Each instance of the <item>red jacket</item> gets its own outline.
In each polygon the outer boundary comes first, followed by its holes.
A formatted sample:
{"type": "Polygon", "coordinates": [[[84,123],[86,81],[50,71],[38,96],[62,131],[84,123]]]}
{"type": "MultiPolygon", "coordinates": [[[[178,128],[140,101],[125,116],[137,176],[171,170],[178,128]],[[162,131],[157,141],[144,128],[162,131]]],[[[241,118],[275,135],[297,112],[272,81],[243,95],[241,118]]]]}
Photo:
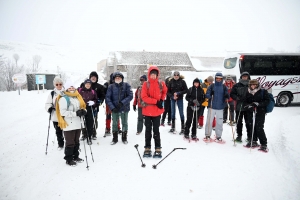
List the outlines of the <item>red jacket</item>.
{"type": "Polygon", "coordinates": [[[138,105],[139,108],[143,107],[141,106],[139,96],[140,96],[139,92],[140,92],[142,86],[138,86],[138,87],[135,92],[134,100],[133,105],[136,105],[134,106],[138,105]]]}
{"type": "MultiPolygon", "coordinates": [[[[231,80],[232,81],[227,82],[225,79],[224,85],[227,87],[229,96],[230,96],[230,93],[234,84],[235,84],[235,82],[231,80]]],[[[230,102],[234,100],[230,97],[228,100],[228,102],[230,102]]]]}
{"type": "Polygon", "coordinates": [[[167,88],[164,81],[161,81],[162,88],[162,92],[161,90],[159,82],[159,78],[160,72],[157,66],[151,66],[148,70],[148,77],[149,87],[148,89],[147,82],[147,81],[144,82],[142,88],[141,93],[141,97],[143,101],[147,104],[142,110],[142,114],[146,116],[151,116],[155,117],[160,115],[164,112],[164,108],[160,109],[156,106],[157,101],[161,100],[165,100],[167,92],[167,88]],[[150,78],[150,71],[154,69],[157,70],[158,74],[157,79],[154,80],[150,78]]]}

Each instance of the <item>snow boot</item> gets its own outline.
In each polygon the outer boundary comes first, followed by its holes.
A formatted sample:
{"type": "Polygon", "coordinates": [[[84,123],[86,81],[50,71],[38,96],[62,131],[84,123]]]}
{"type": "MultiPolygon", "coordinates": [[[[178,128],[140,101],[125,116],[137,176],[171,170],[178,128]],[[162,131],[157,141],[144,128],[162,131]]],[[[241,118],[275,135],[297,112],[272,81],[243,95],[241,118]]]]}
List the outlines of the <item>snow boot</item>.
{"type": "Polygon", "coordinates": [[[144,158],[147,157],[145,158],[152,157],[152,153],[150,148],[145,148],[143,156],[144,158]]]}
{"type": "Polygon", "coordinates": [[[169,122],[168,120],[167,125],[171,126],[172,124],[170,120],[169,122]]]}
{"type": "Polygon", "coordinates": [[[260,151],[267,153],[269,150],[267,147],[267,145],[261,145],[259,149],[257,150],[260,151]]]}
{"type": "Polygon", "coordinates": [[[192,135],[192,140],[194,141],[198,141],[199,140],[196,135],[192,135]]]}
{"type": "Polygon", "coordinates": [[[190,138],[188,134],[184,134],[184,139],[189,140],[190,140],[190,138]]]}
{"type": "Polygon", "coordinates": [[[107,129],[106,127],[105,132],[105,136],[110,136],[111,134],[110,129],[107,129]]]}
{"type": "Polygon", "coordinates": [[[113,134],[113,139],[111,143],[111,145],[115,145],[118,141],[118,131],[114,131],[113,134]]]}
{"type": "Polygon", "coordinates": [[[74,161],[72,160],[68,161],[67,159],[66,164],[70,166],[74,167],[78,164],[74,161]]]}
{"type": "Polygon", "coordinates": [[[236,137],[235,142],[242,143],[242,136],[237,136],[237,139],[236,137]]]}
{"type": "Polygon", "coordinates": [[[258,141],[252,141],[252,147],[251,144],[251,140],[249,141],[248,142],[245,146],[246,148],[250,148],[250,147],[254,148],[259,147],[259,146],[257,142],[258,141]]]}
{"type": "Polygon", "coordinates": [[[153,153],[153,158],[162,158],[161,152],[162,154],[161,149],[162,148],[156,148],[154,154],[153,153]]]}
{"type": "Polygon", "coordinates": [[[179,135],[184,134],[185,130],[185,125],[184,121],[181,121],[181,132],[178,134],[181,134],[179,135]]]}
{"type": "Polygon", "coordinates": [[[84,162],[84,160],[78,157],[76,159],[74,156],[73,161],[75,161],[76,163],[80,163],[84,162]]]}
{"type": "Polygon", "coordinates": [[[127,137],[127,131],[123,131],[122,134],[122,141],[124,144],[128,144],[127,137]]]}
{"type": "Polygon", "coordinates": [[[177,133],[175,131],[175,119],[172,119],[172,121],[171,128],[169,132],[171,133],[175,133],[173,134],[177,133]]]}
{"type": "Polygon", "coordinates": [[[161,120],[160,126],[165,126],[164,121],[165,120],[161,120]]]}

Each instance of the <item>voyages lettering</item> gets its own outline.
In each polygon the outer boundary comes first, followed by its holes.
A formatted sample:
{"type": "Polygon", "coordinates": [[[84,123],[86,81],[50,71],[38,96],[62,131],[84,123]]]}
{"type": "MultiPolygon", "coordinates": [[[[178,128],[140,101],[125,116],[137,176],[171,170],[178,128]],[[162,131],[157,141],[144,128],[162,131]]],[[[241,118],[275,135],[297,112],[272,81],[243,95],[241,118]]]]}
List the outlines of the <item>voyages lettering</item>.
{"type": "Polygon", "coordinates": [[[274,85],[277,86],[279,85],[283,87],[280,88],[283,88],[287,86],[289,84],[299,83],[300,81],[300,77],[293,77],[285,79],[283,79],[272,81],[266,81],[266,76],[262,76],[264,77],[258,77],[257,79],[260,83],[260,85],[264,88],[268,89],[273,87],[274,85]]]}

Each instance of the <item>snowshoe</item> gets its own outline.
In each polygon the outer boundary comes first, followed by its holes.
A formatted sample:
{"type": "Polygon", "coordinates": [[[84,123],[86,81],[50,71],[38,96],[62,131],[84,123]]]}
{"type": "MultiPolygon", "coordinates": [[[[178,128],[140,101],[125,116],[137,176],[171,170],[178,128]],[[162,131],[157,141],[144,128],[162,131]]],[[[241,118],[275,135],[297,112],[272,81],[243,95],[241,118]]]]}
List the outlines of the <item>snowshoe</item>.
{"type": "Polygon", "coordinates": [[[170,126],[173,124],[171,122],[167,122],[167,125],[170,126]]]}
{"type": "Polygon", "coordinates": [[[64,149],[64,146],[58,146],[58,150],[60,151],[64,149]]]}
{"type": "Polygon", "coordinates": [[[92,145],[92,143],[91,139],[88,139],[87,143],[88,145],[92,145]]]}
{"type": "Polygon", "coordinates": [[[203,139],[204,142],[209,143],[213,142],[214,141],[211,137],[210,139],[210,136],[205,136],[203,139]]]}
{"type": "Polygon", "coordinates": [[[188,134],[187,136],[186,133],[183,138],[185,140],[189,142],[190,142],[190,138],[188,134]]]}
{"type": "Polygon", "coordinates": [[[224,144],[225,142],[220,136],[218,139],[217,137],[214,141],[217,143],[224,144]]]}
{"type": "Polygon", "coordinates": [[[66,161],[66,164],[70,166],[74,167],[78,164],[74,161],[72,160],[70,161],[66,161]]]}
{"type": "Polygon", "coordinates": [[[152,157],[152,152],[150,148],[145,148],[145,150],[143,156],[145,158],[152,157]]]}
{"type": "Polygon", "coordinates": [[[268,150],[267,145],[261,145],[259,149],[257,150],[265,153],[268,153],[269,149],[268,150]]]}
{"type": "Polygon", "coordinates": [[[129,141],[125,140],[121,142],[123,142],[123,144],[128,144],[128,142],[129,141]]]}
{"type": "Polygon", "coordinates": [[[83,135],[80,140],[83,141],[86,139],[85,135],[84,137],[83,135]]]}
{"type": "Polygon", "coordinates": [[[78,157],[79,158],[74,159],[76,158],[72,159],[77,163],[81,163],[85,161],[84,160],[78,157]]]}
{"type": "Polygon", "coordinates": [[[169,132],[170,133],[176,134],[176,132],[175,128],[171,128],[169,132]]]}
{"type": "Polygon", "coordinates": [[[243,137],[239,136],[235,139],[235,142],[240,143],[242,143],[242,138],[243,137]]]}
{"type": "Polygon", "coordinates": [[[153,155],[153,158],[162,158],[161,151],[160,149],[156,149],[153,155]]]}
{"type": "Polygon", "coordinates": [[[198,139],[196,135],[192,135],[192,139],[191,140],[196,142],[199,141],[199,137],[198,139]]]}
{"type": "Polygon", "coordinates": [[[109,144],[114,145],[119,141],[114,141],[114,140],[109,144]]]}
{"type": "Polygon", "coordinates": [[[251,141],[250,141],[245,145],[244,146],[244,147],[249,148],[251,147],[252,149],[260,147],[260,146],[256,141],[252,141],[252,145],[251,146],[251,141]]]}
{"type": "Polygon", "coordinates": [[[92,136],[92,140],[97,140],[97,137],[96,136],[92,136]]]}
{"type": "Polygon", "coordinates": [[[137,132],[136,135],[140,135],[141,133],[142,132],[137,132]]]}
{"type": "Polygon", "coordinates": [[[180,135],[184,134],[185,130],[186,129],[181,129],[180,133],[178,134],[180,135]]]}

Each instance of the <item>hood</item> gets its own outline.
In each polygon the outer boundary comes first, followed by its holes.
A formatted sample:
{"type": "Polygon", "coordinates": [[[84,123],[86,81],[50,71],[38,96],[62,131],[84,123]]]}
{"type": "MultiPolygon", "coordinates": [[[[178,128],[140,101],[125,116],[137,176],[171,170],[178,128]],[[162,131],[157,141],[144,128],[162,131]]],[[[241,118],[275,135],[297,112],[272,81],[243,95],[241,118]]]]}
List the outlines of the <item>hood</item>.
{"type": "Polygon", "coordinates": [[[251,80],[250,74],[249,73],[245,71],[246,72],[242,72],[240,76],[240,78],[241,80],[243,75],[248,75],[248,80],[251,80]]]}
{"type": "Polygon", "coordinates": [[[113,77],[113,73],[111,73],[110,76],[109,82],[111,85],[114,81],[113,77]]]}
{"type": "Polygon", "coordinates": [[[97,77],[96,78],[96,84],[98,81],[98,75],[96,71],[92,71],[90,74],[89,79],[93,76],[97,77]]]}
{"type": "Polygon", "coordinates": [[[153,70],[157,70],[158,72],[157,80],[158,78],[159,80],[160,72],[160,71],[158,67],[153,65],[151,65],[148,70],[147,77],[148,75],[148,80],[150,80],[150,72],[153,70]]]}
{"type": "Polygon", "coordinates": [[[215,83],[216,81],[216,77],[222,77],[223,80],[223,74],[221,72],[217,72],[215,75],[215,83]]]}

